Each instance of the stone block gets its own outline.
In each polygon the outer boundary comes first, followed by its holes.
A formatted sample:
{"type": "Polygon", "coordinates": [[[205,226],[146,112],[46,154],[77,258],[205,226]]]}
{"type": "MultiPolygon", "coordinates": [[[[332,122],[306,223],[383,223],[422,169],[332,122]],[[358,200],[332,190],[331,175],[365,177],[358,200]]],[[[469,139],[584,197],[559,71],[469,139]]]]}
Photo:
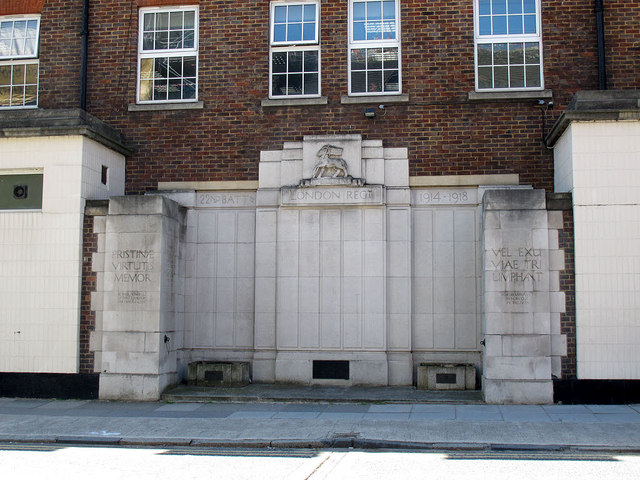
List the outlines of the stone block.
{"type": "Polygon", "coordinates": [[[483,202],[483,210],[545,210],[546,206],[546,198],[544,190],[539,189],[535,190],[515,189],[498,189],[494,190],[488,190],[484,193],[483,202]]]}
{"type": "Polygon", "coordinates": [[[555,334],[551,336],[551,355],[555,356],[562,357],[567,355],[567,339],[566,335],[562,334],[555,334]]]}
{"type": "Polygon", "coordinates": [[[544,380],[551,379],[550,362],[550,358],[546,357],[533,357],[529,356],[513,357],[496,357],[486,354],[483,367],[483,376],[488,379],[519,380],[544,380]]]}
{"type": "MultiPolygon", "coordinates": [[[[409,187],[409,180],[408,163],[405,158],[403,159],[389,159],[389,157],[385,156],[385,184],[389,187],[409,187]]],[[[387,154],[387,148],[384,153],[387,154]]]]}
{"type": "Polygon", "coordinates": [[[475,390],[476,386],[476,370],[475,366],[468,364],[451,364],[423,363],[417,367],[417,389],[440,390],[475,390]]]}
{"type": "Polygon", "coordinates": [[[217,362],[200,361],[188,363],[188,380],[189,384],[199,386],[238,387],[248,385],[250,381],[249,372],[250,366],[249,362],[217,362]]]}
{"type": "Polygon", "coordinates": [[[551,343],[549,335],[508,335],[502,337],[502,354],[506,357],[545,357],[551,355],[551,343]]]}
{"type": "Polygon", "coordinates": [[[485,402],[491,404],[553,404],[553,384],[551,380],[541,381],[514,381],[483,378],[483,392],[485,402]]]}
{"type": "Polygon", "coordinates": [[[552,270],[561,271],[565,269],[565,256],[563,250],[549,250],[549,269],[552,270]]]}
{"type": "Polygon", "coordinates": [[[388,360],[388,385],[411,385],[413,382],[413,364],[411,354],[397,353],[393,353],[389,352],[387,356],[388,360]]]}

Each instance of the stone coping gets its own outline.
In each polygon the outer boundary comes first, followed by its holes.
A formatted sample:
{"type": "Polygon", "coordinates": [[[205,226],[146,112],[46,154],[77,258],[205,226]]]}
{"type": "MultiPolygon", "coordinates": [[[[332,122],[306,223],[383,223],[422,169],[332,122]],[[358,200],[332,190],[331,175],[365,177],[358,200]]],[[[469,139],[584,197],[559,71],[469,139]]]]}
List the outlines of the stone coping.
{"type": "Polygon", "coordinates": [[[27,109],[25,110],[9,110],[0,112],[0,137],[23,137],[81,135],[91,139],[127,157],[133,154],[133,149],[126,144],[120,132],[83,110],[79,109],[27,109]]]}

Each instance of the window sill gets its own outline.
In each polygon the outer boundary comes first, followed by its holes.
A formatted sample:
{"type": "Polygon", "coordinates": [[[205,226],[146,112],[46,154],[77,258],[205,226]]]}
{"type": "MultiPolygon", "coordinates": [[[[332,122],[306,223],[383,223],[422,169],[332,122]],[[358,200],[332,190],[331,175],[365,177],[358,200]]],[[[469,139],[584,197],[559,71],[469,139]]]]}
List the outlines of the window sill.
{"type": "Polygon", "coordinates": [[[400,94],[398,95],[373,95],[353,96],[343,95],[341,98],[341,104],[380,104],[403,103],[409,103],[409,94],[400,94]]]}
{"type": "Polygon", "coordinates": [[[316,105],[326,105],[328,102],[327,96],[321,97],[293,98],[271,99],[261,99],[261,107],[274,107],[293,106],[316,105]]]}
{"type": "Polygon", "coordinates": [[[128,112],[153,111],[180,110],[204,109],[204,104],[201,100],[197,102],[177,103],[168,103],[146,104],[128,104],[128,112]]]}
{"type": "Polygon", "coordinates": [[[539,100],[543,99],[545,100],[553,98],[552,90],[548,89],[543,90],[532,91],[494,92],[480,92],[472,91],[468,92],[468,101],[473,102],[507,102],[511,101],[513,102],[525,100],[539,100]]]}

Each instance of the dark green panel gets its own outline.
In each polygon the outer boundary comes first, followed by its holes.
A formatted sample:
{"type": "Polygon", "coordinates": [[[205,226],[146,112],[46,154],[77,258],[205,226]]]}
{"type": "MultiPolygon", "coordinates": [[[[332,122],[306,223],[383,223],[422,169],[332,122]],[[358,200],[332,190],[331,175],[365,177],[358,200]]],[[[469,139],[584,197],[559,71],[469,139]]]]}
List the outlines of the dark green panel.
{"type": "Polygon", "coordinates": [[[0,210],[29,209],[42,209],[43,174],[18,174],[16,175],[0,175],[0,210]]]}

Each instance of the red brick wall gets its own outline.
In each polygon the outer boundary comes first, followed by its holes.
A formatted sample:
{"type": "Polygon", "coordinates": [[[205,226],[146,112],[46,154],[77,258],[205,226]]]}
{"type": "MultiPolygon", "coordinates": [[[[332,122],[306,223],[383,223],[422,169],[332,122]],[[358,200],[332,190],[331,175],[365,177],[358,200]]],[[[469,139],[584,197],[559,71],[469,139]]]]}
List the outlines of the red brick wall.
{"type": "Polygon", "coordinates": [[[39,107],[48,109],[59,108],[78,108],[80,104],[80,73],[81,63],[80,59],[82,18],[82,0],[73,0],[55,1],[49,0],[44,3],[41,16],[40,49],[40,68],[39,107]]]}
{"type": "MultiPolygon", "coordinates": [[[[256,180],[260,150],[280,149],[285,140],[301,140],[307,134],[360,133],[364,138],[381,139],[389,147],[409,147],[410,175],[519,173],[522,183],[553,190],[553,156],[542,144],[541,113],[534,101],[470,103],[466,94],[474,89],[473,28],[473,0],[402,0],[402,57],[403,91],[410,96],[409,104],[391,104],[373,120],[363,117],[364,105],[342,105],[339,98],[347,92],[347,0],[328,0],[321,2],[322,94],[328,97],[328,106],[261,108],[260,100],[268,97],[268,34],[269,0],[200,0],[200,41],[199,99],[204,102],[204,110],[128,112],[127,106],[136,100],[138,5],[148,0],[91,0],[91,12],[88,111],[120,129],[137,151],[127,162],[127,193],[138,193],[156,188],[159,181],[256,180]]],[[[597,88],[597,57],[595,31],[594,0],[543,0],[543,30],[545,85],[553,90],[556,107],[547,122],[548,129],[577,91],[597,88]]],[[[43,20],[41,107],[78,106],[80,0],[44,3],[43,20]]],[[[610,0],[606,2],[608,15],[607,36],[612,86],[640,87],[640,80],[634,76],[640,56],[626,57],[626,49],[637,44],[639,35],[629,24],[640,8],[633,0],[610,0]]]]}
{"type": "Polygon", "coordinates": [[[83,251],[82,274],[79,341],[80,347],[79,355],[80,359],[79,366],[79,373],[94,373],[94,354],[89,348],[89,344],[91,332],[95,329],[95,312],[91,310],[91,292],[96,291],[96,283],[97,279],[96,275],[92,270],[92,254],[97,251],[97,235],[93,233],[94,216],[85,215],[83,226],[83,251]]]}
{"type": "Polygon", "coordinates": [[[640,35],[639,31],[640,13],[640,2],[627,0],[604,0],[605,14],[605,47],[607,58],[608,89],[635,89],[640,88],[640,35]]]}
{"type": "Polygon", "coordinates": [[[567,210],[563,212],[564,229],[559,232],[559,248],[564,250],[565,262],[565,270],[560,273],[560,288],[565,294],[566,311],[561,316],[561,333],[567,335],[567,356],[562,359],[562,379],[575,379],[577,375],[576,328],[575,291],[575,270],[573,210],[567,210]]]}

